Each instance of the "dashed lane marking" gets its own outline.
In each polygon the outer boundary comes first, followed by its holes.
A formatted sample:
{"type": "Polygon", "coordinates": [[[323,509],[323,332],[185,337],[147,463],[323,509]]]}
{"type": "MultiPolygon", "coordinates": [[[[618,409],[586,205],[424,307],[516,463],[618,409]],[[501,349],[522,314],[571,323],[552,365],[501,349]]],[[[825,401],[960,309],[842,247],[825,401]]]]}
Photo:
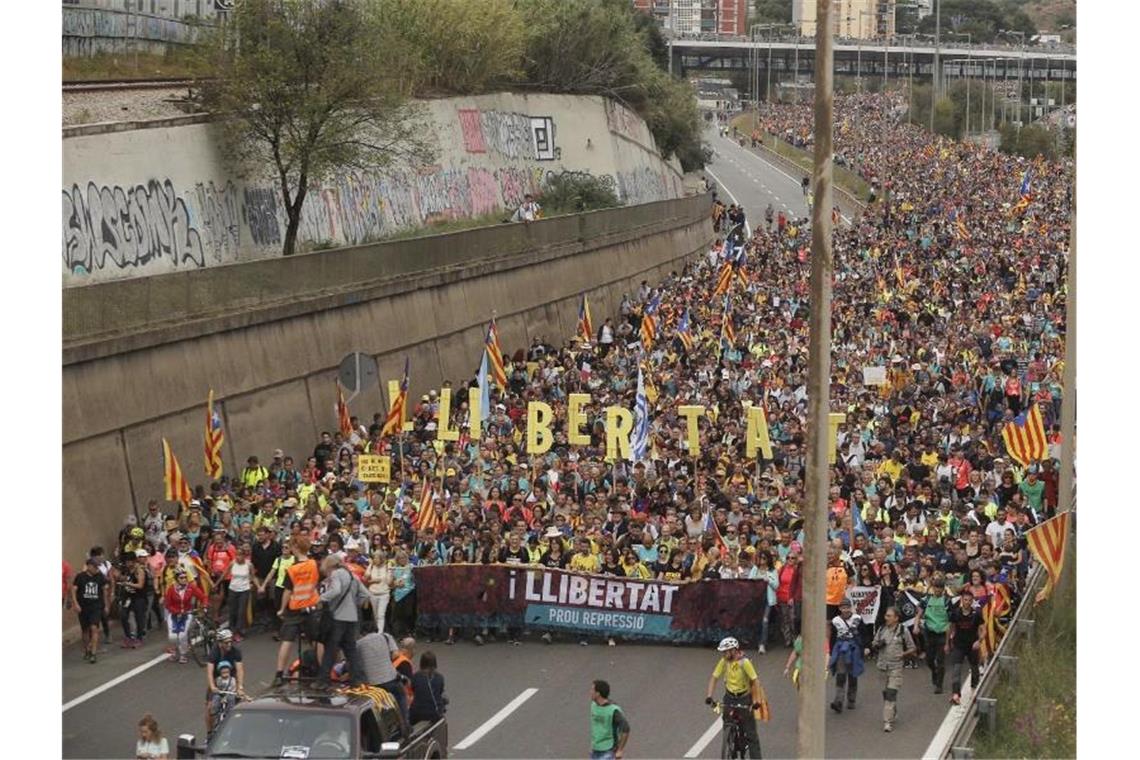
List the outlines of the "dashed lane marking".
{"type": "Polygon", "coordinates": [[[477,742],[504,720],[537,692],[537,688],[532,687],[526,689],[460,742],[454,746],[456,750],[465,750],[477,742]]]}
{"type": "Polygon", "coordinates": [[[688,751],[684,754],[683,758],[697,758],[720,732],[722,723],[721,718],[718,717],[714,722],[688,751]]]}

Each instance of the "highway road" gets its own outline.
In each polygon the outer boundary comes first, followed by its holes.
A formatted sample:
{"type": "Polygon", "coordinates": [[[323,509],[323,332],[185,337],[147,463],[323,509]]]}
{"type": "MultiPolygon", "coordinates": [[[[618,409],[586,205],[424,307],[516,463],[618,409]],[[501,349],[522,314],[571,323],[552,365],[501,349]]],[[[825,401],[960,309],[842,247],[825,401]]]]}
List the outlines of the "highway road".
{"type": "MultiPolygon", "coordinates": [[[[519,648],[493,642],[482,648],[462,641],[453,646],[424,642],[418,649],[431,648],[437,654],[450,699],[449,734],[451,755],[458,758],[544,758],[585,757],[589,752],[588,701],[592,678],[604,678],[612,684],[612,699],[624,708],[633,727],[627,758],[717,758],[720,747],[716,717],[703,705],[704,687],[718,656],[711,647],[634,644],[578,646],[573,640],[547,645],[529,635],[519,648]]],[[[136,723],[143,713],[152,712],[173,747],[177,734],[203,732],[204,671],[193,664],[179,665],[163,661],[163,641],[154,641],[139,650],[120,650],[116,641],[94,666],[83,661],[81,647],[71,646],[63,651],[63,751],[65,757],[115,758],[133,756],[136,723]]],[[[861,685],[857,710],[836,715],[828,711],[827,746],[830,758],[900,758],[921,756],[947,713],[946,695],[933,695],[926,669],[906,670],[895,732],[883,734],[878,674],[870,665],[861,685]]],[[[797,177],[790,177],[730,140],[709,135],[718,155],[704,174],[722,186],[727,200],[742,203],[751,221],[763,223],[763,210],[768,203],[797,217],[808,214],[797,177]]],[[[767,655],[751,655],[772,706],[772,721],[759,727],[765,758],[794,756],[796,736],[796,693],[782,673],[788,650],[775,646],[767,655]]],[[[263,633],[241,644],[247,668],[247,690],[254,692],[269,686],[277,644],[263,633]]]]}
{"type": "MultiPolygon", "coordinates": [[[[718,656],[711,647],[644,645],[624,642],[613,648],[595,643],[585,648],[570,640],[547,646],[532,635],[518,648],[492,642],[481,648],[463,640],[453,646],[423,642],[416,651],[431,648],[437,655],[450,698],[449,731],[451,755],[460,758],[548,758],[581,757],[588,753],[588,701],[592,678],[604,678],[612,684],[612,699],[625,709],[633,728],[627,758],[717,758],[719,747],[715,716],[703,705],[704,687],[718,656]]],[[[172,745],[180,732],[201,733],[203,725],[204,668],[163,662],[160,641],[138,650],[120,650],[115,643],[96,665],[85,664],[79,647],[64,651],[63,753],[65,757],[117,758],[132,755],[136,723],[143,713],[152,712],[172,745]]],[[[926,669],[905,671],[898,722],[892,735],[882,733],[881,700],[876,673],[870,667],[861,684],[857,709],[837,715],[828,712],[827,743],[829,757],[858,758],[920,757],[947,712],[946,697],[932,695],[926,669]]],[[[788,651],[776,646],[767,655],[751,655],[772,706],[772,721],[759,727],[765,757],[791,757],[795,752],[796,693],[781,673],[788,651]]],[[[247,670],[247,690],[254,692],[269,686],[277,644],[266,635],[258,635],[241,644],[247,670]]]]}
{"type": "Polygon", "coordinates": [[[782,210],[792,218],[800,218],[809,216],[805,197],[800,186],[802,176],[793,176],[765,161],[749,148],[742,147],[730,138],[720,137],[715,130],[707,130],[706,139],[716,152],[713,161],[702,173],[719,186],[718,195],[726,203],[736,203],[743,206],[750,225],[763,224],[765,207],[770,203],[776,213],[782,210]]]}

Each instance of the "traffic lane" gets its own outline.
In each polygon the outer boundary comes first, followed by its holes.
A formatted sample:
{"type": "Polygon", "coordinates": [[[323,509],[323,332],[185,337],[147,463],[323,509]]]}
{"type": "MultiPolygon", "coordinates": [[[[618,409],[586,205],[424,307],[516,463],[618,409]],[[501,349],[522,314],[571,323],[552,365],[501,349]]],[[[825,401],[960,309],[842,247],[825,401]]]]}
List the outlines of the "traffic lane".
{"type": "MultiPolygon", "coordinates": [[[[578,646],[576,636],[560,636],[560,643],[544,645],[532,634],[519,648],[492,642],[481,648],[462,640],[454,646],[420,640],[415,656],[430,648],[435,652],[447,681],[449,742],[456,757],[547,758],[580,756],[588,736],[588,695],[593,678],[610,681],[614,700],[626,710],[634,730],[628,753],[631,758],[682,757],[713,724],[715,716],[703,705],[704,687],[718,656],[711,648],[622,643],[611,649],[595,638],[589,647],[578,646]],[[527,688],[539,690],[473,745],[462,751],[454,747],[527,688]]],[[[172,744],[180,733],[203,733],[205,670],[194,665],[160,664],[63,714],[64,756],[110,758],[129,754],[138,720],[145,711],[153,714],[172,744]]],[[[921,755],[947,711],[946,697],[933,695],[926,669],[905,671],[896,731],[888,735],[881,731],[881,694],[876,671],[871,664],[861,681],[859,707],[853,712],[827,716],[829,757],[913,757],[921,755]]],[[[765,656],[750,654],[772,706],[772,721],[760,726],[761,741],[767,757],[790,757],[795,754],[797,694],[781,673],[788,651],[778,647],[765,656]]],[[[255,693],[268,687],[274,670],[277,644],[266,634],[242,642],[248,691],[255,693]]],[[[716,735],[697,756],[711,758],[719,756],[720,737],[716,735]]],[[[81,667],[65,666],[65,676],[81,667]]]]}
{"type": "Polygon", "coordinates": [[[742,148],[730,139],[712,135],[711,140],[716,153],[708,168],[728,191],[729,196],[726,200],[743,205],[750,219],[762,218],[763,211],[770,202],[775,211],[783,210],[794,218],[808,217],[809,213],[799,181],[783,172],[747,149],[742,148]]]}
{"type": "MultiPolygon", "coordinates": [[[[186,664],[162,662],[63,713],[63,757],[120,758],[132,754],[137,731],[137,723],[144,713],[152,713],[173,750],[179,733],[188,733],[203,736],[206,683],[205,668],[197,666],[192,659],[186,664]]],[[[254,695],[270,685],[275,669],[277,645],[267,633],[240,643],[246,676],[245,690],[254,695]]],[[[104,664],[103,658],[95,665],[73,665],[65,653],[64,677],[65,683],[85,667],[94,670],[104,664]]],[[[130,663],[124,659],[106,662],[116,668],[106,674],[105,682],[130,670],[130,663]]],[[[153,645],[154,653],[162,654],[162,645],[153,645]]]]}

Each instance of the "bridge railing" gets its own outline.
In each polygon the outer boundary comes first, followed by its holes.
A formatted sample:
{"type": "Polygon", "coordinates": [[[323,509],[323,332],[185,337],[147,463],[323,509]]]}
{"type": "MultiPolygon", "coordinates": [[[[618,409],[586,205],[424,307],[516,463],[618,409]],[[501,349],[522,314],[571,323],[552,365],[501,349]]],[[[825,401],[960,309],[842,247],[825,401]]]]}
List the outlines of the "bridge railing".
{"type": "Polygon", "coordinates": [[[943,740],[932,742],[923,760],[974,758],[973,736],[980,723],[984,720],[989,731],[996,730],[997,712],[997,701],[993,696],[1002,671],[1016,672],[1019,659],[1011,654],[1017,640],[1024,636],[1032,636],[1035,622],[1031,617],[1036,594],[1046,575],[1043,565],[1037,564],[1031,572],[1019,605],[1008,625],[1007,630],[980,679],[977,688],[972,691],[960,708],[950,708],[960,711],[952,730],[943,740]]]}

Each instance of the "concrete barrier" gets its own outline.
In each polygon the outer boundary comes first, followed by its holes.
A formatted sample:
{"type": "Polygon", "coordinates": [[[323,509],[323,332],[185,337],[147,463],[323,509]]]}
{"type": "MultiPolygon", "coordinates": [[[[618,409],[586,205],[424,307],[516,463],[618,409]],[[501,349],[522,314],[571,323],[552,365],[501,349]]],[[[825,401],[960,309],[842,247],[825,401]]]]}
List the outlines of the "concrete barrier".
{"type": "Polygon", "coordinates": [[[204,482],[202,450],[207,389],[213,388],[225,424],[224,468],[233,475],[251,453],[266,459],[278,446],[303,463],[321,430],[336,428],[334,375],[341,357],[354,350],[377,357],[385,390],[371,388],[351,402],[351,412],[365,420],[387,408],[386,380],[398,378],[407,355],[411,362],[411,392],[417,396],[449,379],[460,383],[473,376],[479,362],[486,323],[496,311],[504,351],[513,352],[541,335],[558,344],[574,332],[580,294],[588,292],[596,323],[617,310],[622,294],[679,268],[688,256],[704,250],[712,238],[708,196],[692,197],[444,235],[102,283],[64,290],[63,418],[64,504],[63,551],[75,563],[92,543],[110,544],[127,514],[145,510],[148,499],[162,497],[160,438],[167,437],[191,482],[204,482]]]}

